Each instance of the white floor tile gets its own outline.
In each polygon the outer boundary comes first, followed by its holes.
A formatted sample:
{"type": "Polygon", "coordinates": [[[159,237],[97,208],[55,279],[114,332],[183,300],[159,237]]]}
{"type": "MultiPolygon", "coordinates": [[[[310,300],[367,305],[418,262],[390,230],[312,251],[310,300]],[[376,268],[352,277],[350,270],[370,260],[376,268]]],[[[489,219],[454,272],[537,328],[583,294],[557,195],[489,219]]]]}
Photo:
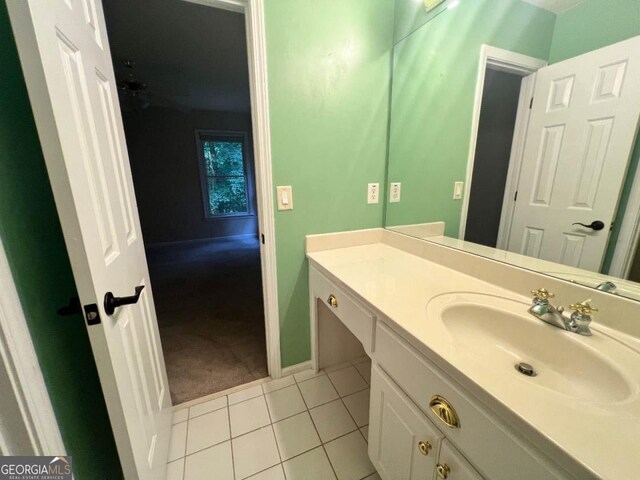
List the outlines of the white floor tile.
{"type": "Polygon", "coordinates": [[[323,375],[300,383],[298,385],[308,408],[312,408],[336,399],[338,398],[338,394],[327,376],[323,375]]]}
{"type": "Polygon", "coordinates": [[[361,432],[366,441],[368,442],[369,425],[368,427],[368,425],[361,428],[360,429],[361,432]]]}
{"type": "Polygon", "coordinates": [[[293,385],[283,389],[272,392],[265,395],[266,402],[271,416],[271,421],[275,423],[276,422],[299,413],[305,411],[306,407],[297,385],[293,385]]]}
{"type": "Polygon", "coordinates": [[[190,419],[188,423],[189,426],[187,438],[187,455],[230,439],[230,434],[228,412],[228,408],[218,410],[190,419]]]}
{"type": "Polygon", "coordinates": [[[255,397],[259,396],[263,394],[262,385],[256,385],[245,389],[228,395],[228,401],[229,405],[232,405],[255,397]]]}
{"type": "Polygon", "coordinates": [[[370,384],[371,372],[371,364],[370,360],[365,362],[356,364],[355,367],[368,384],[370,384]]]}
{"type": "Polygon", "coordinates": [[[369,424],[369,416],[370,390],[366,389],[343,398],[343,400],[347,408],[359,427],[361,427],[369,424]]]}
{"type": "Polygon", "coordinates": [[[343,369],[347,367],[351,366],[351,362],[347,361],[340,363],[329,366],[324,369],[325,370],[327,374],[335,371],[343,369]]]}
{"type": "Polygon", "coordinates": [[[187,430],[187,422],[183,422],[172,426],[169,449],[168,458],[168,462],[171,462],[180,458],[185,455],[186,442],[187,430]]]}
{"type": "Polygon", "coordinates": [[[249,480],[285,480],[285,477],[282,465],[280,464],[277,465],[257,474],[252,476],[247,479],[249,480]]]}
{"type": "Polygon", "coordinates": [[[231,431],[232,437],[236,437],[270,424],[271,423],[264,396],[260,396],[249,400],[229,406],[229,411],[231,431]]]}
{"type": "Polygon", "coordinates": [[[287,461],[283,463],[284,468],[287,480],[336,480],[335,475],[323,448],[319,447],[311,451],[287,461]]]}
{"type": "Polygon", "coordinates": [[[279,449],[280,455],[283,461],[319,446],[321,443],[308,412],[304,412],[300,414],[273,424],[276,439],[279,449]]]}
{"type": "Polygon", "coordinates": [[[228,397],[225,396],[215,399],[195,405],[189,408],[189,418],[193,418],[200,415],[214,411],[218,410],[227,406],[227,398],[228,397]]]}
{"type": "Polygon", "coordinates": [[[356,425],[344,405],[342,400],[338,399],[310,410],[311,416],[323,443],[328,442],[338,437],[357,429],[356,425]]]}
{"type": "Polygon", "coordinates": [[[166,480],[183,480],[184,465],[185,461],[182,457],[181,459],[175,461],[167,464],[166,480]]]}
{"type": "Polygon", "coordinates": [[[314,371],[310,369],[294,374],[295,381],[297,382],[301,382],[320,376],[325,374],[326,372],[323,370],[319,370],[318,372],[314,372],[314,371]]]}
{"type": "Polygon", "coordinates": [[[280,459],[272,427],[268,426],[232,440],[233,454],[233,459],[235,467],[236,480],[241,480],[280,463],[280,459]]]}
{"type": "Polygon", "coordinates": [[[272,380],[261,385],[265,394],[274,391],[290,386],[295,384],[294,376],[290,375],[276,380],[272,380]]]}
{"type": "Polygon", "coordinates": [[[376,471],[368,458],[367,449],[367,444],[364,440],[360,432],[356,431],[345,436],[339,438],[325,445],[327,453],[339,480],[359,480],[376,471]]]}
{"type": "Polygon", "coordinates": [[[181,422],[188,420],[189,412],[189,408],[184,408],[186,409],[181,409],[173,411],[172,424],[174,425],[181,422]]]}
{"type": "Polygon", "coordinates": [[[204,450],[192,455],[186,457],[185,472],[184,480],[201,480],[213,478],[217,480],[234,480],[233,465],[233,461],[230,442],[226,442],[204,450]]]}
{"type": "Polygon", "coordinates": [[[348,367],[328,374],[331,381],[341,397],[343,397],[364,389],[369,386],[358,372],[352,365],[348,367]]]}

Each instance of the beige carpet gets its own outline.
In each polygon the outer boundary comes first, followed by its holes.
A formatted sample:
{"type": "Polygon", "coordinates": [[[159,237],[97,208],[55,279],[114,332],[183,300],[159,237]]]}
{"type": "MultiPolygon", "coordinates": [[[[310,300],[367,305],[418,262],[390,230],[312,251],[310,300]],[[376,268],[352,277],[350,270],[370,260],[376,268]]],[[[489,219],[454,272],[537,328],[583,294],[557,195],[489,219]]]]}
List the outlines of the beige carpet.
{"type": "Polygon", "coordinates": [[[149,248],[147,255],[172,399],[174,405],[182,403],[267,376],[265,333],[258,239],[251,238],[236,238],[149,248]]]}

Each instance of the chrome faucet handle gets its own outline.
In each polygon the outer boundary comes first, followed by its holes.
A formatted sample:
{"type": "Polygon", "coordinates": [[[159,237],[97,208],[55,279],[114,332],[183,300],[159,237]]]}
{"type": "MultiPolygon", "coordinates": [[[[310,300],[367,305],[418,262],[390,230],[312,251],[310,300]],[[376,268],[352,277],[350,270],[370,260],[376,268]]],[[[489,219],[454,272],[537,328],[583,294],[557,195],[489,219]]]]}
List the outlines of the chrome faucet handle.
{"type": "Polygon", "coordinates": [[[589,303],[592,300],[586,300],[586,301],[574,304],[569,307],[574,311],[571,315],[570,320],[567,326],[569,330],[582,335],[588,336],[592,335],[589,325],[592,320],[591,315],[598,312],[598,308],[594,307],[589,303]]]}
{"type": "Polygon", "coordinates": [[[550,298],[554,298],[555,294],[551,292],[544,288],[541,288],[537,290],[532,290],[531,293],[534,297],[534,301],[535,300],[547,301],[550,298]]]}

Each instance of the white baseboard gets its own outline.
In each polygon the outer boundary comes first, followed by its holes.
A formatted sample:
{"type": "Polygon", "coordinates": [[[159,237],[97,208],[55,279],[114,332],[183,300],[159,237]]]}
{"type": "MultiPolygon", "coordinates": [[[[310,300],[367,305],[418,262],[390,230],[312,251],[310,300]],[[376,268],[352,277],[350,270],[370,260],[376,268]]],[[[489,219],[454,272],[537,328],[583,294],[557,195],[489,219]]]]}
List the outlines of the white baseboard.
{"type": "Polygon", "coordinates": [[[312,369],[312,364],[311,360],[309,360],[298,364],[283,368],[282,371],[282,377],[292,375],[307,370],[312,369]]]}

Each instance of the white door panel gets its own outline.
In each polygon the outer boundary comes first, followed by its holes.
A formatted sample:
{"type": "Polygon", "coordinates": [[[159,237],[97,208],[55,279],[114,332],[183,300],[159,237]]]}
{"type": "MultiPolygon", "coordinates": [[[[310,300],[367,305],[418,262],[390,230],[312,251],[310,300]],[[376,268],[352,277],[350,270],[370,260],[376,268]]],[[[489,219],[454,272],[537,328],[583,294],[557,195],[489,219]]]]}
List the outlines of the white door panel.
{"type": "Polygon", "coordinates": [[[82,305],[93,305],[101,322],[87,327],[122,465],[127,479],[159,479],[164,475],[169,440],[171,419],[169,390],[141,233],[102,7],[98,0],[9,0],[8,5],[42,145],[82,305]],[[117,308],[112,316],[105,313],[104,294],[110,291],[116,296],[131,296],[138,285],[144,286],[137,303],[117,308]]]}
{"type": "Polygon", "coordinates": [[[600,270],[606,248],[611,224],[614,219],[637,129],[640,112],[640,55],[640,36],[543,68],[538,71],[512,226],[508,250],[594,271],[600,270]],[[578,222],[588,225],[597,220],[604,222],[605,228],[599,231],[572,224],[578,222]]]}

